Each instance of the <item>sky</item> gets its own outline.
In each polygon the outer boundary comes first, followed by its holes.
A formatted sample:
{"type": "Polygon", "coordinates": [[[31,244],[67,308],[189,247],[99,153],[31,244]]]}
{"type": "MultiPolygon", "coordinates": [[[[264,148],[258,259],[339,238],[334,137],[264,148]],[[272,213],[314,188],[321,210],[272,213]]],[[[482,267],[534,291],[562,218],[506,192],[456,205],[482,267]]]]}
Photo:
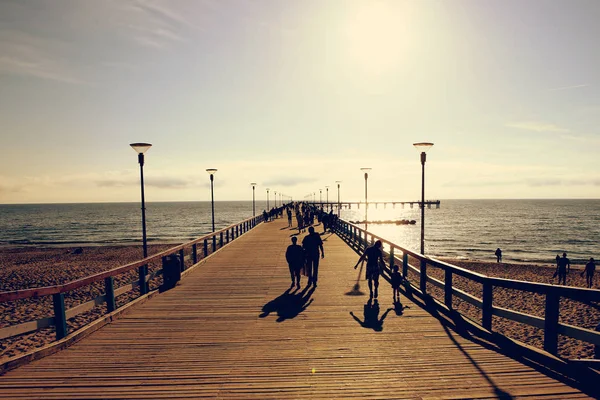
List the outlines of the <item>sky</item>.
{"type": "Polygon", "coordinates": [[[600,45],[600,0],[415,0],[411,1],[343,0],[179,0],[161,1],[0,0],[0,203],[135,202],[140,198],[139,164],[130,142],[152,143],[145,157],[144,173],[146,201],[210,201],[210,183],[206,168],[215,168],[215,200],[251,200],[251,182],[257,182],[256,199],[265,199],[267,188],[300,201],[311,193],[335,199],[339,180],[341,200],[363,200],[365,183],[361,167],[371,167],[368,182],[369,200],[415,201],[421,197],[421,163],[414,142],[433,142],[425,167],[427,199],[532,198],[600,198],[600,45]]]}

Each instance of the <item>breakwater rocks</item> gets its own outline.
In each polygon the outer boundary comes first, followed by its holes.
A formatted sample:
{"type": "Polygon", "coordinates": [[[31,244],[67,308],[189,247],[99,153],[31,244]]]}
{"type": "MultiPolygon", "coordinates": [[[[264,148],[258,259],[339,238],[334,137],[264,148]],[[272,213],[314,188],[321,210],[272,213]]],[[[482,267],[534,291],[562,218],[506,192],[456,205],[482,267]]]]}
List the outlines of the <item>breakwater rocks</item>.
{"type": "MultiPolygon", "coordinates": [[[[402,220],[393,220],[373,221],[368,221],[369,224],[386,224],[405,225],[414,225],[416,224],[416,220],[408,220],[404,219],[402,220]]],[[[349,221],[350,223],[355,224],[363,224],[367,221],[349,221]]]]}

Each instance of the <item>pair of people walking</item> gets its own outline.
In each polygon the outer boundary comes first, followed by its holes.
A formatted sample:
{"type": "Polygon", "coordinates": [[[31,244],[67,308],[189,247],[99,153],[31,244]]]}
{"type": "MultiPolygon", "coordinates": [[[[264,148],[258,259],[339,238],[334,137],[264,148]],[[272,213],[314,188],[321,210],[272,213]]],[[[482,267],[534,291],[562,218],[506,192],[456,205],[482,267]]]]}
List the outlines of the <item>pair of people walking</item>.
{"type": "Polygon", "coordinates": [[[286,254],[286,259],[288,263],[292,285],[300,289],[300,278],[303,267],[308,278],[308,285],[312,285],[317,286],[319,265],[320,258],[324,258],[324,251],[322,239],[319,234],[315,232],[314,228],[311,226],[308,230],[309,233],[304,238],[301,246],[297,244],[298,240],[296,236],[292,237],[292,244],[287,247],[286,254]]]}

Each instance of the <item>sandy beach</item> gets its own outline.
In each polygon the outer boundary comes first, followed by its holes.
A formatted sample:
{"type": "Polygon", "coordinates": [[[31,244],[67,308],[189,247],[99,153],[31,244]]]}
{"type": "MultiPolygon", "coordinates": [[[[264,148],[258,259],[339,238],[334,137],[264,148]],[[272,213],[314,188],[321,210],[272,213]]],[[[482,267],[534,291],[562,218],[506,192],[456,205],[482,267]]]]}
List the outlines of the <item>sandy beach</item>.
{"type": "MultiPolygon", "coordinates": [[[[84,247],[82,254],[73,254],[73,248],[0,248],[0,291],[8,291],[59,284],[123,265],[141,258],[141,246],[84,247]]],[[[445,260],[450,263],[486,275],[519,280],[556,284],[556,279],[552,279],[554,267],[546,265],[531,265],[455,260],[445,260]]],[[[0,328],[49,316],[52,312],[52,297],[0,303],[0,328]]],[[[544,296],[511,290],[494,289],[494,305],[544,317],[544,296]]],[[[54,328],[47,328],[31,334],[0,340],[0,362],[8,358],[44,345],[54,340],[54,328]]],[[[560,318],[561,322],[592,329],[600,322],[600,313],[597,307],[562,299],[560,318]]],[[[510,337],[541,348],[543,341],[543,331],[521,324],[494,317],[493,324],[495,331],[502,332],[510,337]]],[[[593,358],[593,346],[574,340],[561,337],[559,341],[559,353],[563,358],[593,358]]],[[[89,300],[103,293],[103,283],[99,283],[71,292],[65,296],[67,309],[89,300]]],[[[105,314],[105,305],[79,315],[67,322],[71,331],[105,314]]],[[[480,310],[456,298],[454,307],[478,322],[481,317],[480,310]]],[[[456,277],[454,282],[459,288],[481,298],[481,285],[456,277]]],[[[585,279],[579,275],[582,266],[577,266],[568,276],[568,285],[585,288],[585,279]]],[[[136,280],[137,270],[115,278],[116,288],[136,280]]],[[[118,306],[137,296],[136,290],[116,298],[118,306]]],[[[149,247],[149,254],[155,254],[174,245],[154,245],[149,247]]],[[[443,293],[432,287],[431,292],[439,298],[443,298],[443,293]]],[[[443,274],[432,269],[431,274],[443,280],[443,274]]],[[[157,262],[149,266],[150,271],[160,268],[157,262]]]]}

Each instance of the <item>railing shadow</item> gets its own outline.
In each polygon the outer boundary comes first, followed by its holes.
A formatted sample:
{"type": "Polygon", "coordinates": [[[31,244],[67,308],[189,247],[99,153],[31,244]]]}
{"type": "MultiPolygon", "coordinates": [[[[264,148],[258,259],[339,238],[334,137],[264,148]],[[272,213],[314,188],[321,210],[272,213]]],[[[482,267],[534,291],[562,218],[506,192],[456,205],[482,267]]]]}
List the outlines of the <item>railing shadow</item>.
{"type": "Polygon", "coordinates": [[[496,333],[487,333],[483,331],[470,332],[474,329],[472,323],[465,321],[464,317],[457,312],[444,310],[440,311],[440,306],[429,295],[424,298],[415,296],[411,291],[400,290],[411,301],[437,319],[442,326],[448,336],[459,350],[463,353],[481,374],[494,388],[495,395],[502,399],[512,399],[513,397],[496,386],[489,376],[481,369],[477,363],[463,348],[452,335],[452,332],[486,349],[501,354],[527,366],[551,378],[573,387],[595,398],[599,398],[600,390],[594,385],[573,379],[553,369],[545,361],[536,361],[524,355],[522,347],[517,347],[510,342],[501,343],[505,337],[496,333]]]}

